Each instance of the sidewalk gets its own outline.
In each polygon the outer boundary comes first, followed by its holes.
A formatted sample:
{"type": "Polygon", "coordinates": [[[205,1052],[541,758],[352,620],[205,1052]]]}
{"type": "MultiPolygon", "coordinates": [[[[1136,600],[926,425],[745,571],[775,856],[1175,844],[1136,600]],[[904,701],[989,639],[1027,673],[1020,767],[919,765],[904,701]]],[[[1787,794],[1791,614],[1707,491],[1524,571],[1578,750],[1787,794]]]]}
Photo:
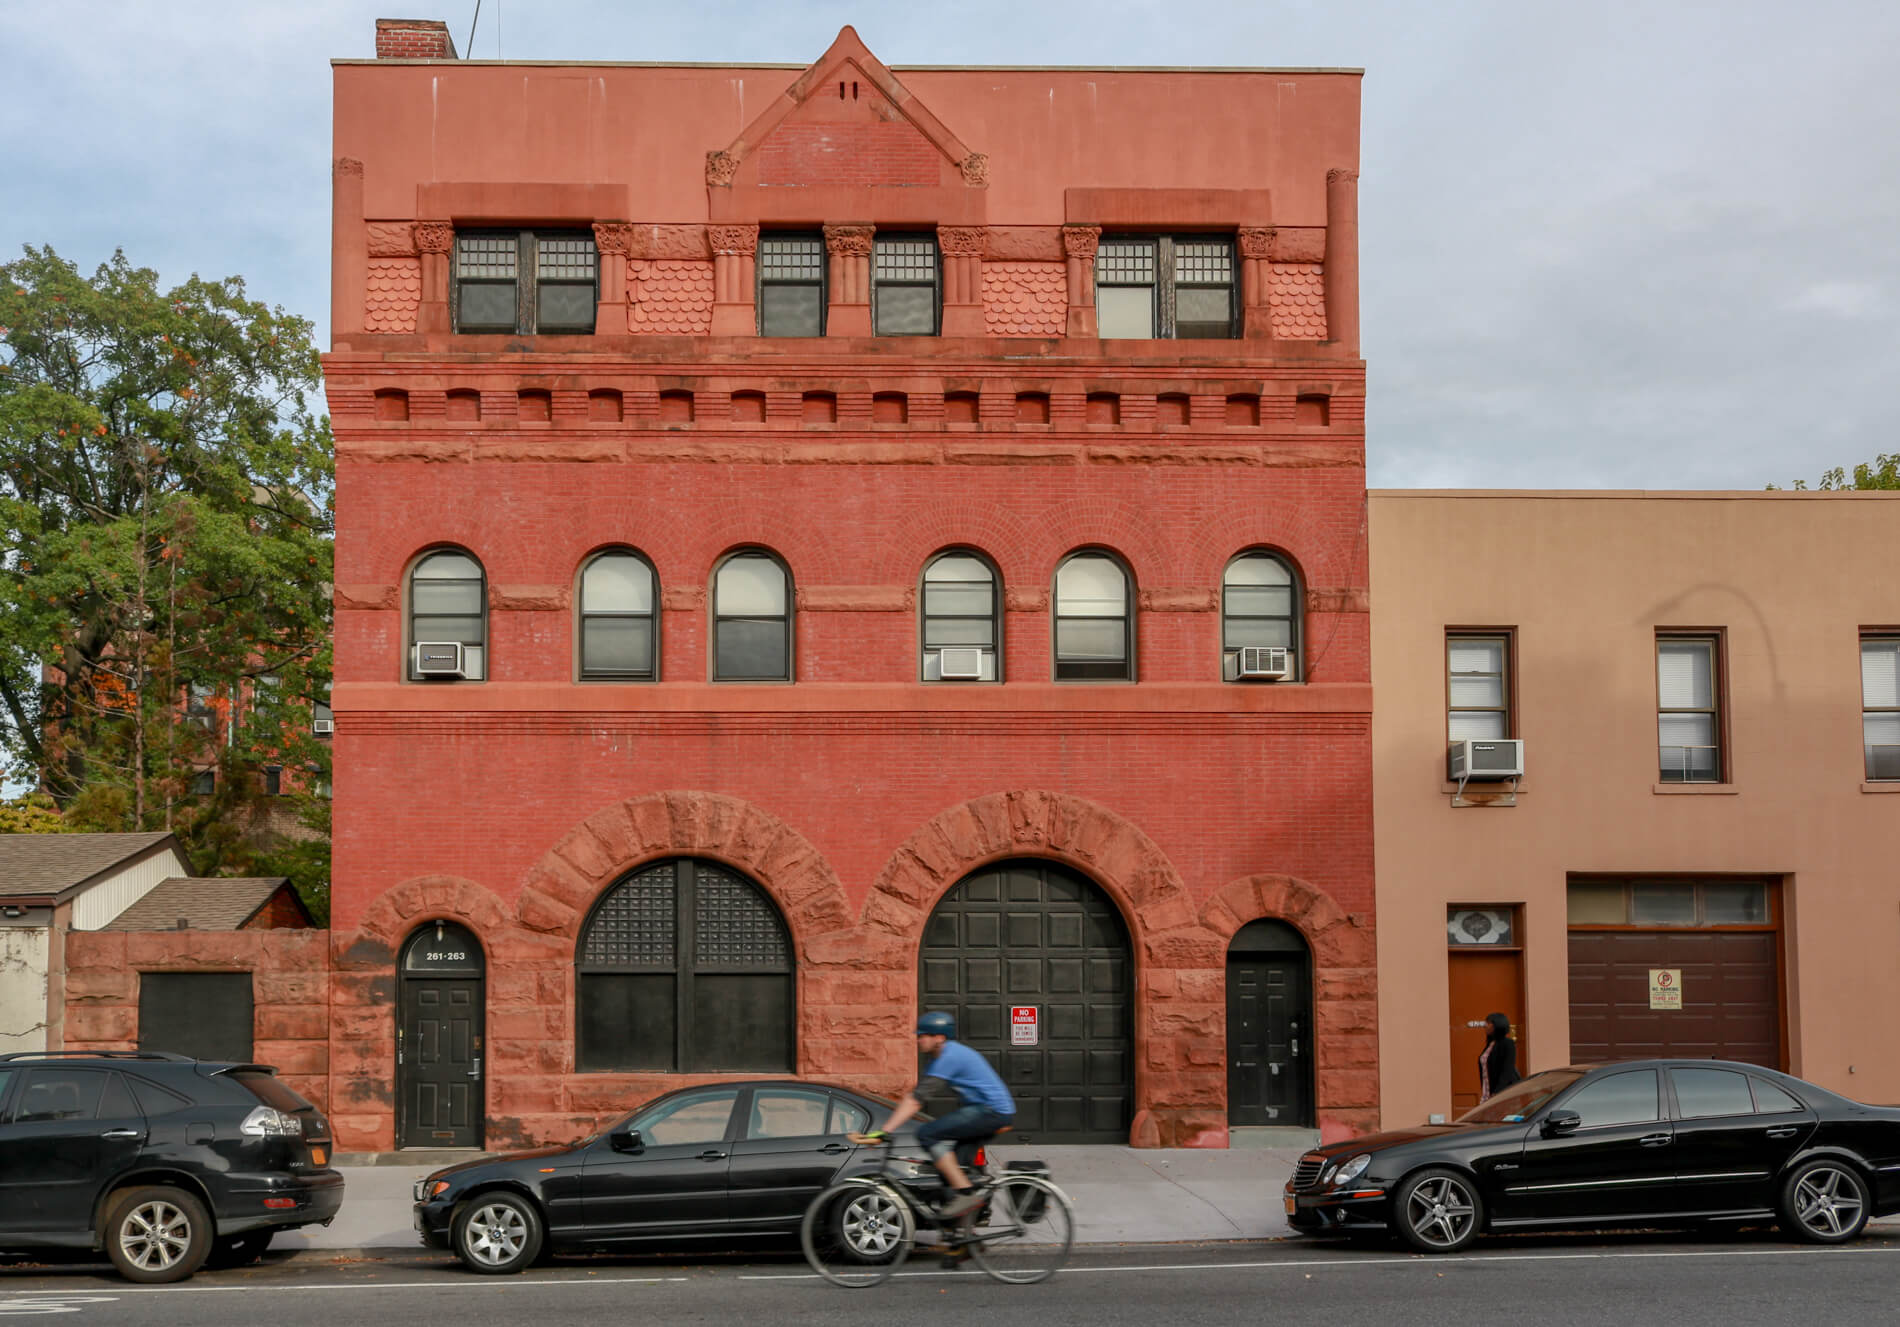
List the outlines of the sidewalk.
{"type": "MultiPolygon", "coordinates": [[[[1078,1243],[1166,1242],[1268,1238],[1287,1235],[1281,1192],[1301,1149],[1137,1149],[1113,1146],[992,1147],[993,1166],[1030,1157],[1047,1161],[1054,1179],[1076,1204],[1078,1243]]],[[[272,1249],[321,1251],[415,1249],[420,1245],[412,1224],[412,1186],[435,1166],[427,1163],[412,1166],[383,1164],[339,1166],[347,1181],[345,1204],[333,1224],[278,1235],[272,1249]]]]}

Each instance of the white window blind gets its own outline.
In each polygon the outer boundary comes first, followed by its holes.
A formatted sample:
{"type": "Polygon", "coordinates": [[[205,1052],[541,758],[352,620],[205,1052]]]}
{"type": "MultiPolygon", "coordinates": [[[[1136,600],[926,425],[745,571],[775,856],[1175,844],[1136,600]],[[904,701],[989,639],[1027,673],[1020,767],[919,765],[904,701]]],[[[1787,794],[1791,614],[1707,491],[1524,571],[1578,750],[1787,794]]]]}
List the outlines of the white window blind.
{"type": "Polygon", "coordinates": [[[1658,681],[1660,706],[1664,709],[1713,709],[1713,689],[1712,646],[1706,641],[1664,641],[1658,643],[1658,681]]]}
{"type": "Polygon", "coordinates": [[[1861,644],[1861,670],[1864,709],[1900,709],[1900,638],[1864,639],[1861,644]]]}

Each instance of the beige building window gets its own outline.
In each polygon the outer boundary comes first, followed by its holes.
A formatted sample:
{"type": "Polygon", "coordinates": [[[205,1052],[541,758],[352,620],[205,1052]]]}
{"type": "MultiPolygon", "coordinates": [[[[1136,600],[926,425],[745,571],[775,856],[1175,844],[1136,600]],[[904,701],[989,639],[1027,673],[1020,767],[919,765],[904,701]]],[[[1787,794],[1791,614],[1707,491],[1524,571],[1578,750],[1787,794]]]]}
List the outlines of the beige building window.
{"type": "Polygon", "coordinates": [[[1719,637],[1699,635],[1659,635],[1657,643],[1660,781],[1667,783],[1714,783],[1723,781],[1720,698],[1719,637]]]}
{"type": "Polygon", "coordinates": [[[1863,730],[1865,773],[1867,780],[1900,780],[1900,635],[1863,636],[1861,643],[1861,670],[1863,690],[1863,730]]]}
{"type": "Polygon", "coordinates": [[[1509,682],[1509,634],[1452,632],[1447,634],[1448,704],[1448,739],[1452,741],[1475,740],[1502,740],[1511,737],[1509,682]]]}

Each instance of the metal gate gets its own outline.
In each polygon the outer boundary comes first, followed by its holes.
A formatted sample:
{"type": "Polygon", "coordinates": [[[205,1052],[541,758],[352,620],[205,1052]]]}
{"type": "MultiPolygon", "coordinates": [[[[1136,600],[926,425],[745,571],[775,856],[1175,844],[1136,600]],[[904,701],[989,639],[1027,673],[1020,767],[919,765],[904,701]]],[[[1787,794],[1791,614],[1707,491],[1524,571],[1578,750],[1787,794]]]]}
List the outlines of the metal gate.
{"type": "Polygon", "coordinates": [[[414,934],[403,948],[400,969],[397,1087],[399,1147],[476,1148],[482,1146],[484,1121],[483,1064],[485,994],[484,955],[473,935],[455,923],[434,922],[414,934]]]}
{"type": "Polygon", "coordinates": [[[1127,1142],[1132,1112],[1132,960],[1127,930],[1117,910],[1093,883],[1047,861],[1003,862],[968,877],[944,895],[926,926],[919,970],[920,1009],[949,1011],[957,1018],[959,1038],[991,1059],[1003,1075],[1018,1106],[1015,1140],[1048,1143],[1127,1142]]]}

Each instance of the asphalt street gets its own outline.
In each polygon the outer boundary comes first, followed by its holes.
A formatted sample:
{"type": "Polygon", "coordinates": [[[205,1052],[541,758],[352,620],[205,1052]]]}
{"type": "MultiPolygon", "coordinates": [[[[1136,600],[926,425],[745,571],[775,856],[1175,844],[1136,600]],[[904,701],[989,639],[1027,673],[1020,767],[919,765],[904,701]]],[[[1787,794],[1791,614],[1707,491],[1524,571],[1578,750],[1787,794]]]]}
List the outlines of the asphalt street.
{"type": "Polygon", "coordinates": [[[532,1322],[539,1327],[641,1320],[678,1324],[817,1320],[843,1327],[983,1322],[1051,1327],[1114,1327],[1118,1324],[1455,1324],[1516,1319],[1548,1326],[1619,1324],[1709,1327],[1813,1321],[1836,1327],[1894,1323],[1900,1315],[1900,1233],[1882,1230],[1844,1249],[1815,1249],[1750,1232],[1709,1243],[1679,1236],[1547,1237],[1492,1240],[1457,1258],[1424,1258],[1381,1246],[1360,1248],[1294,1241],[1083,1248],[1055,1280],[1031,1288],[994,1284],[976,1270],[945,1271],[921,1258],[885,1287],[841,1290],[814,1279],[793,1255],[732,1260],[666,1257],[562,1260],[510,1279],[474,1276],[426,1253],[348,1260],[275,1252],[251,1269],[205,1273],[177,1288],[132,1287],[98,1266],[0,1266],[0,1315],[68,1324],[205,1324],[209,1327],[412,1324],[446,1318],[487,1323],[532,1322]]]}

